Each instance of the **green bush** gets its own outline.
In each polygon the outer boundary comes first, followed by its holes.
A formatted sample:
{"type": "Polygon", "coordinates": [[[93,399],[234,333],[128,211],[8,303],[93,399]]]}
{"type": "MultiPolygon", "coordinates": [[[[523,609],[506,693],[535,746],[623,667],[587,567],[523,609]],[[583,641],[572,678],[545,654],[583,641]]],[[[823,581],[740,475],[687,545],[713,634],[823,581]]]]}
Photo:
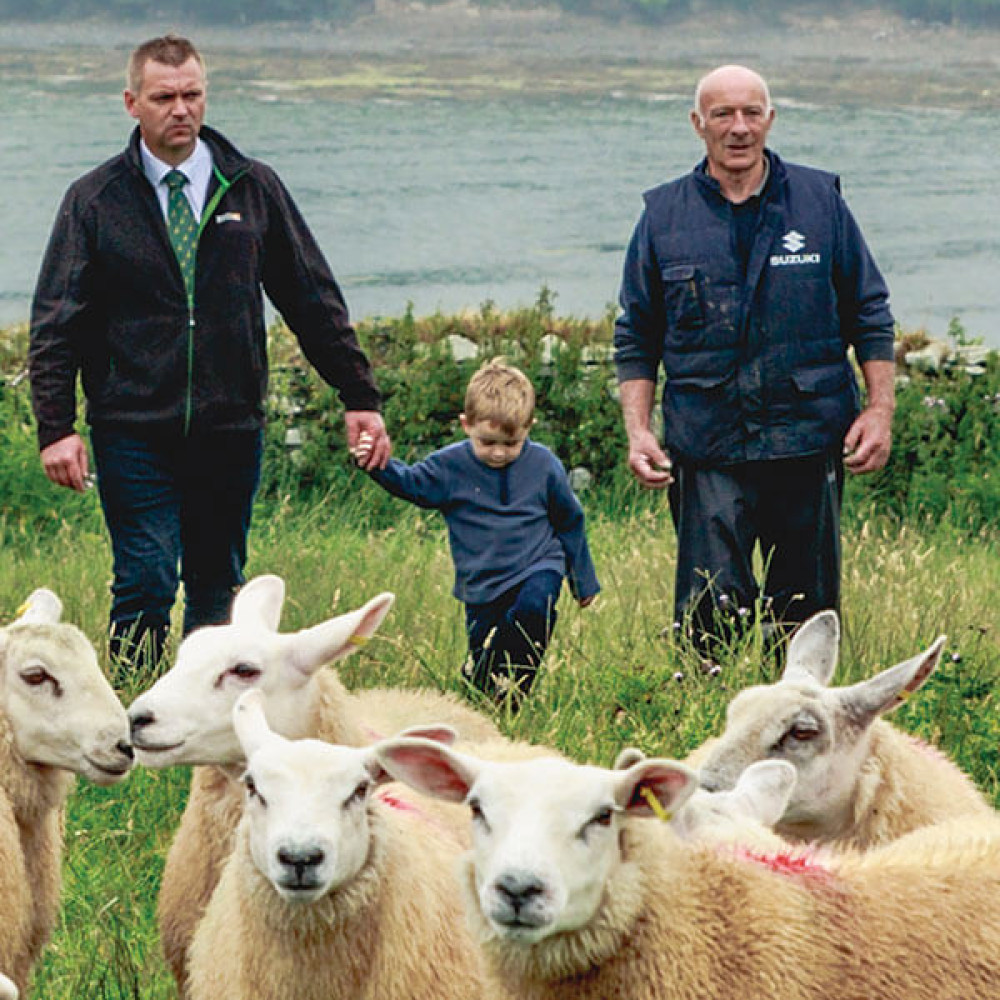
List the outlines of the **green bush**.
{"type": "MultiPolygon", "coordinates": [[[[488,302],[476,313],[415,318],[411,308],[401,317],[365,321],[358,332],[384,395],[384,414],[397,456],[409,463],[462,436],[457,421],[469,377],[482,359],[503,354],[524,369],[536,387],[538,401],[533,438],[551,447],[569,469],[583,465],[594,478],[588,506],[618,517],[651,507],[656,499],[637,485],[627,468],[627,447],[609,353],[613,324],[611,313],[597,321],[555,317],[551,294],[544,288],[532,308],[500,313],[488,302]],[[448,338],[454,334],[476,344],[476,360],[453,361],[448,338]]],[[[844,518],[856,521],[878,514],[903,522],[939,521],[968,534],[994,529],[1000,518],[1000,355],[989,354],[984,373],[972,376],[963,370],[907,377],[898,387],[893,452],[886,469],[874,475],[847,478],[844,518]]],[[[340,398],[308,367],[288,329],[278,325],[270,331],[272,368],[262,485],[258,503],[265,515],[329,497],[338,508],[346,495],[362,493],[365,503],[352,505],[371,527],[383,527],[406,515],[402,505],[367,483],[346,454],[340,398]]],[[[34,533],[46,535],[68,522],[100,526],[95,495],[78,496],[50,485],[39,468],[24,365],[27,332],[22,326],[0,335],[0,475],[4,484],[0,523],[3,538],[34,533]]],[[[965,337],[957,323],[950,333],[960,344],[965,337]]]]}
{"type": "Polygon", "coordinates": [[[885,470],[848,481],[846,509],[863,517],[875,513],[889,514],[901,521],[944,521],[971,533],[1000,523],[1000,357],[996,352],[989,354],[984,374],[971,375],[964,371],[937,375],[915,374],[897,389],[893,450],[885,470]]]}

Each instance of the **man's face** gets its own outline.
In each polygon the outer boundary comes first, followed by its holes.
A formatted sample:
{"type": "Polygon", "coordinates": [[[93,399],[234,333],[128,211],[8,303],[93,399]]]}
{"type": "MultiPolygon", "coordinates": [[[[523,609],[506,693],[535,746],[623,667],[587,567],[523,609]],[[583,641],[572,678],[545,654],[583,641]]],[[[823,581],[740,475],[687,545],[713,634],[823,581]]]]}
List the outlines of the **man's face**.
{"type": "Polygon", "coordinates": [[[774,110],[768,106],[767,96],[755,74],[736,68],[712,75],[702,90],[699,113],[693,111],[691,117],[695,130],[705,143],[710,172],[716,177],[719,173],[736,174],[751,170],[762,162],[767,136],[774,119],[774,110]]]}
{"type": "Polygon", "coordinates": [[[151,60],[144,63],[141,86],[136,94],[127,89],[124,95],[126,108],[131,116],[139,122],[140,132],[151,152],[160,159],[172,165],[180,164],[192,153],[203,120],[206,104],[206,84],[203,69],[194,57],[177,67],[151,60]]]}

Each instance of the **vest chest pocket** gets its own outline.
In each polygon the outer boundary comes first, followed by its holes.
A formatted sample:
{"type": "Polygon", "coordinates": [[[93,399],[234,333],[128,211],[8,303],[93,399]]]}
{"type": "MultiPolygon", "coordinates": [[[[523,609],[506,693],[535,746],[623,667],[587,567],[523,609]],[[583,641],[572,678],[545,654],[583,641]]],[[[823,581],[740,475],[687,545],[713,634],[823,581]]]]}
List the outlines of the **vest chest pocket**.
{"type": "Polygon", "coordinates": [[[665,311],[668,333],[671,328],[685,330],[699,329],[705,325],[705,317],[696,266],[689,264],[667,266],[662,272],[662,279],[665,311]]]}

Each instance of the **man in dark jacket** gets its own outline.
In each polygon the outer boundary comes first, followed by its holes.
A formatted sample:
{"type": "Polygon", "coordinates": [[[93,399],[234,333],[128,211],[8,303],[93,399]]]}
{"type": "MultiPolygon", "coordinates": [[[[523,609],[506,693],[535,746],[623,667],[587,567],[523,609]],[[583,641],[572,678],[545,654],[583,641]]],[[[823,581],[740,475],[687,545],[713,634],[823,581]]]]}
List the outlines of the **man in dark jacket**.
{"type": "Polygon", "coordinates": [[[765,143],[775,114],[764,79],[745,67],[724,65],[700,80],[690,118],[707,151],[694,172],[649,191],[626,256],[615,337],[616,362],[632,472],[645,487],[668,489],[678,541],[674,628],[687,624],[704,649],[763,609],[771,621],[793,623],[839,603],[840,569],[839,514],[844,465],[855,474],[881,469],[889,456],[894,403],[893,322],[884,282],[832,174],[782,161],[765,143]],[[663,448],[651,426],[659,365],[663,367],[663,448]],[[847,348],[860,366],[868,395],[863,410],[847,348]],[[754,574],[753,551],[758,543],[766,573],[761,589],[754,574]]]}
{"type": "Polygon", "coordinates": [[[61,205],[40,272],[32,309],[30,353],[31,386],[43,466],[52,482],[81,492],[90,481],[87,446],[76,430],[76,374],[81,373],[101,502],[112,543],[114,568],[110,647],[117,658],[144,647],[155,660],[161,653],[180,579],[185,588],[184,632],[228,619],[232,594],[242,582],[252,504],[259,479],[267,372],[266,335],[262,289],[281,313],[319,374],[338,390],[345,407],[347,445],[354,447],[364,432],[376,441],[365,467],[383,467],[391,449],[379,411],[380,396],[330,268],[284,185],[268,166],[245,157],[217,132],[202,125],[207,99],[203,59],[188,40],[168,35],[141,44],[130,57],[124,105],[138,125],[126,150],[73,183],[61,205]]]}

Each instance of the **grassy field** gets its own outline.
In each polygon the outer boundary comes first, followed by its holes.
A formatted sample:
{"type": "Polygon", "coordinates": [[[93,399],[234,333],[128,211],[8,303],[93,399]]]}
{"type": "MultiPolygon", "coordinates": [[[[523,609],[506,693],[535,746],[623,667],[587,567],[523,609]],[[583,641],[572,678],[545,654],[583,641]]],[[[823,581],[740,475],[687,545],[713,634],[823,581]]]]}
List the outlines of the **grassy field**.
{"type": "MultiPolygon", "coordinates": [[[[590,536],[604,590],[597,604],[582,612],[564,596],[561,620],[537,689],[519,716],[500,718],[501,728],[513,735],[556,746],[577,759],[609,764],[620,747],[631,744],[664,756],[682,756],[720,727],[731,692],[770,675],[753,636],[730,650],[716,679],[701,672],[696,661],[660,636],[670,619],[673,540],[665,507],[619,518],[591,517],[590,536]]],[[[995,679],[1000,671],[1000,608],[995,581],[1000,548],[996,540],[866,523],[845,537],[844,639],[839,680],[854,680],[915,654],[944,632],[949,636],[944,664],[921,692],[896,713],[896,721],[936,742],[960,761],[995,801],[1000,795],[995,679]]],[[[248,574],[277,572],[288,584],[282,629],[297,629],[358,606],[381,590],[395,591],[398,600],[375,641],[342,665],[341,673],[352,687],[391,683],[461,689],[457,670],[465,654],[460,605],[450,596],[451,571],[439,520],[401,506],[398,524],[377,534],[363,530],[365,497],[373,487],[360,477],[354,510],[332,503],[257,519],[248,574]]],[[[184,802],[189,774],[184,769],[156,772],[137,769],[123,785],[106,790],[79,783],[67,814],[63,904],[59,925],[36,973],[32,996],[38,1000],[139,997],[158,1000],[176,995],[160,956],[154,913],[162,862],[184,802]]],[[[8,621],[31,588],[46,584],[64,598],[64,618],[80,624],[102,652],[110,558],[102,535],[68,531],[42,550],[25,543],[0,556],[0,620],[8,621]]],[[[120,692],[127,705],[151,680],[137,677],[120,692]]]]}

